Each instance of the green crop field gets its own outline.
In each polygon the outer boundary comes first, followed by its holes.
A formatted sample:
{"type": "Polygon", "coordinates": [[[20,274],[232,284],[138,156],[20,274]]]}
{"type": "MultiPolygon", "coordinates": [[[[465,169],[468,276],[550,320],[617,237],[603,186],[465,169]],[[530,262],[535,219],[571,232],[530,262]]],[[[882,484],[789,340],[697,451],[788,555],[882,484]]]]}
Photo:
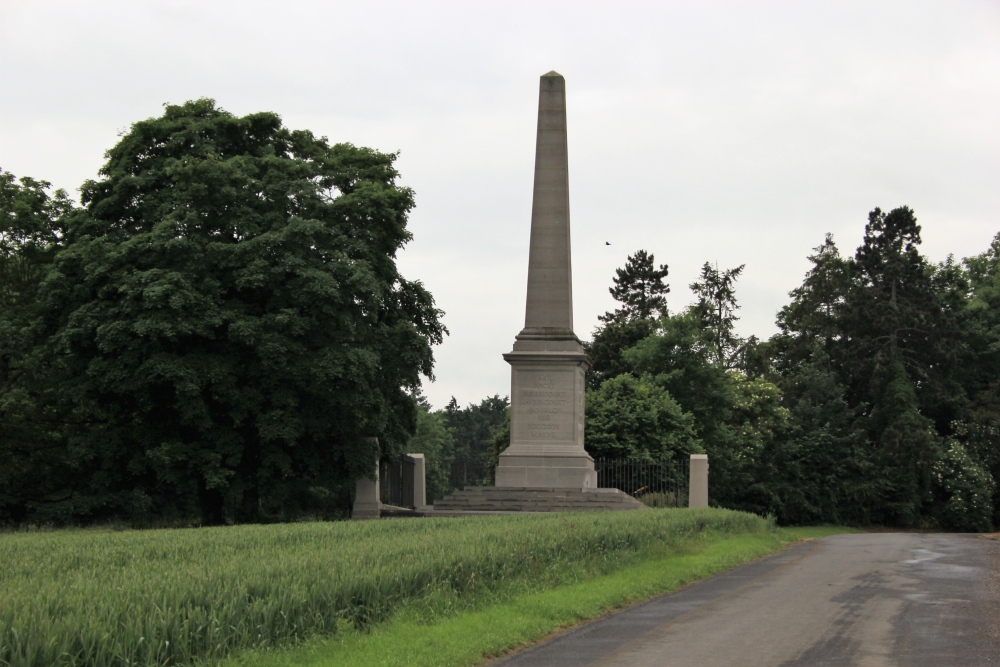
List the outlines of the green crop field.
{"type": "Polygon", "coordinates": [[[459,519],[388,520],[360,523],[320,523],[149,531],[72,531],[0,534],[0,665],[11,667],[69,665],[167,665],[211,662],[245,648],[264,649],[346,629],[368,629],[403,609],[444,616],[497,601],[519,592],[540,590],[616,570],[651,550],[666,553],[703,535],[757,533],[773,531],[773,524],[753,515],[721,510],[652,510],[640,512],[500,516],[459,519]]]}

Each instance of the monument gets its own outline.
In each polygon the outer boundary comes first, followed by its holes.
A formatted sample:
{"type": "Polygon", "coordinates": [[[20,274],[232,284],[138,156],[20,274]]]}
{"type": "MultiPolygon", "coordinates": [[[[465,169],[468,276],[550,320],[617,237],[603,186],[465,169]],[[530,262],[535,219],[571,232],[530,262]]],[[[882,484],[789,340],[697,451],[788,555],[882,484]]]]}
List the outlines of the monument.
{"type": "Polygon", "coordinates": [[[493,487],[466,487],[434,502],[433,514],[445,516],[482,512],[531,512],[644,509],[644,505],[619,489],[598,489],[594,460],[583,450],[585,375],[590,363],[573,329],[565,80],[557,72],[542,75],[540,87],[525,323],[510,352],[503,357],[511,365],[511,438],[509,447],[500,454],[493,487]]]}
{"type": "Polygon", "coordinates": [[[511,351],[503,356],[511,367],[511,445],[500,454],[495,483],[497,487],[596,489],[597,482],[593,459],[583,450],[585,373],[590,363],[573,328],[571,253],[565,79],[554,70],[540,77],[540,84],[525,321],[511,351]]]}
{"type": "MultiPolygon", "coordinates": [[[[598,487],[594,460],[584,449],[585,374],[590,363],[573,329],[572,286],[565,79],[554,71],[541,76],[540,82],[526,304],[524,328],[516,335],[512,351],[503,355],[511,368],[510,444],[499,456],[494,486],[467,486],[435,501],[428,513],[437,516],[466,516],[479,513],[538,512],[600,510],[646,510],[646,505],[619,489],[598,487]]],[[[691,506],[708,506],[707,456],[691,455],[691,480],[697,471],[703,481],[691,484],[691,506]]],[[[358,498],[377,494],[373,481],[358,481],[358,498]]],[[[368,505],[361,505],[358,518],[365,518],[368,505]]]]}

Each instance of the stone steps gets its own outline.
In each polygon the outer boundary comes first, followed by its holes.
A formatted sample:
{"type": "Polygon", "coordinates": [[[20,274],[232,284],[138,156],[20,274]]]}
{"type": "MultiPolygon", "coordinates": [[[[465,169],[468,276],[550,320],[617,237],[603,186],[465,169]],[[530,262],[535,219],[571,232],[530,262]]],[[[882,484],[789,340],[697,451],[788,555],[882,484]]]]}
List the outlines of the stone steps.
{"type": "Polygon", "coordinates": [[[618,489],[572,489],[505,487],[467,487],[434,502],[434,512],[539,512],[646,509],[645,505],[618,489]]]}

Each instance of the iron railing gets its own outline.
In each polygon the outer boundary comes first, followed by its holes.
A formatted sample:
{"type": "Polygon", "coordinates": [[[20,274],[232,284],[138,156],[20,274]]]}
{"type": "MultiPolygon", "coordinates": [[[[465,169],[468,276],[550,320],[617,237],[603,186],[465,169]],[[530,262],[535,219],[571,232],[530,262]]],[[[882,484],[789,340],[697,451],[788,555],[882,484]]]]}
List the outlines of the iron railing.
{"type": "Polygon", "coordinates": [[[380,500],[381,504],[405,508],[414,508],[414,476],[415,462],[411,457],[404,455],[397,461],[381,461],[379,467],[379,480],[380,500]]]}
{"type": "Polygon", "coordinates": [[[671,459],[662,460],[620,459],[597,458],[595,462],[599,488],[618,488],[652,507],[688,507],[689,465],[688,461],[671,459]]]}
{"type": "Polygon", "coordinates": [[[467,459],[457,460],[453,461],[450,471],[449,478],[449,484],[451,488],[457,489],[461,489],[467,486],[477,486],[484,485],[488,476],[488,469],[484,454],[471,460],[467,459]]]}

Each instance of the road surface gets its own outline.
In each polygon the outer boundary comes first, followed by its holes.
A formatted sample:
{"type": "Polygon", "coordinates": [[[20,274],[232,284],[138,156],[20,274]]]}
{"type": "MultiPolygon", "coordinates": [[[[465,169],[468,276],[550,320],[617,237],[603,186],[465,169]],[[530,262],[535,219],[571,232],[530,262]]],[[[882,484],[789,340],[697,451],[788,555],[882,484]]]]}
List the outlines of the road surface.
{"type": "Polygon", "coordinates": [[[832,665],[930,667],[1000,665],[1000,543],[971,535],[874,533],[836,536],[796,544],[774,555],[565,632],[543,643],[490,663],[490,667],[628,666],[687,667],[816,667],[832,665]]]}

